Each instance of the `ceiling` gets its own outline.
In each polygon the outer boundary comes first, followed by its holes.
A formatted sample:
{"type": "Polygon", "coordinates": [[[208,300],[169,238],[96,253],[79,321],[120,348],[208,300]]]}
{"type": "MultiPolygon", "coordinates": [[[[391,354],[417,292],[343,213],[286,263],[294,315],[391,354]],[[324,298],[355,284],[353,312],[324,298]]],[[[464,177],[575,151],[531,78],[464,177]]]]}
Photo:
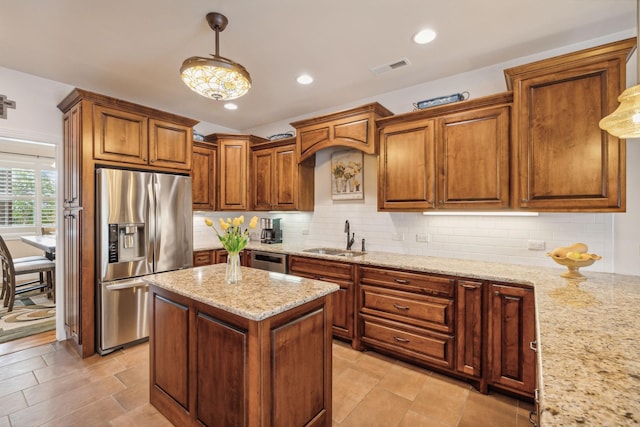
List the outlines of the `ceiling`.
{"type": "Polygon", "coordinates": [[[422,83],[555,48],[634,28],[636,24],[636,0],[334,0],[128,0],[0,0],[0,66],[13,69],[240,131],[422,83]],[[206,56],[215,51],[215,34],[206,23],[205,15],[213,11],[223,13],[230,22],[220,36],[220,55],[241,63],[250,73],[254,84],[249,93],[235,102],[240,108],[232,112],[223,108],[223,103],[202,97],[189,90],[180,80],[179,69],[184,59],[191,56],[206,56]],[[432,27],[439,35],[431,44],[421,46],[411,43],[412,34],[425,27],[432,27]],[[411,61],[409,66],[376,76],[370,70],[377,66],[403,59],[411,61]],[[316,77],[312,85],[300,86],[294,80],[303,71],[316,77]]]}

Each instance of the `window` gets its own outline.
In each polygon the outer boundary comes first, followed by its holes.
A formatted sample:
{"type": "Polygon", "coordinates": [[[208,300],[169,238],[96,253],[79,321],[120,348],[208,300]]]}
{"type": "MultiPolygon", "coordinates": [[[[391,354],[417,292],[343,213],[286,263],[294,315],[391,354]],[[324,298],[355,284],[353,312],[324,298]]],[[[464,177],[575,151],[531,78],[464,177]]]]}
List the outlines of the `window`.
{"type": "Polygon", "coordinates": [[[56,227],[56,197],[57,175],[53,158],[4,151],[0,157],[0,231],[11,233],[33,232],[39,234],[41,227],[56,227]]]}

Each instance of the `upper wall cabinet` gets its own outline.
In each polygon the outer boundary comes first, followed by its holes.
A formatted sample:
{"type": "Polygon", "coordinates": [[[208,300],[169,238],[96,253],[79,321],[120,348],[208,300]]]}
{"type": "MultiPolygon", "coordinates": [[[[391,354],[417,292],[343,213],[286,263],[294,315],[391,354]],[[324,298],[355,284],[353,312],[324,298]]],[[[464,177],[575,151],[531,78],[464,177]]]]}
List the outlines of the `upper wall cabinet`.
{"type": "Polygon", "coordinates": [[[191,175],[192,179],[192,204],[193,210],[199,210],[214,211],[216,208],[216,199],[217,193],[216,189],[217,177],[217,145],[206,142],[194,141],[193,146],[191,175]]]}
{"type": "Polygon", "coordinates": [[[251,162],[250,166],[251,186],[251,208],[256,211],[285,210],[312,211],[314,207],[314,177],[315,155],[300,163],[296,161],[294,137],[280,140],[253,144],[251,148],[251,162]]]}
{"type": "Polygon", "coordinates": [[[197,121],[150,108],[75,88],[58,106],[65,111],[81,99],[91,104],[93,137],[93,158],[107,164],[123,165],[151,169],[175,170],[184,172],[191,170],[192,150],[192,128],[197,121]]]}
{"type": "Polygon", "coordinates": [[[599,120],[617,108],[617,96],[625,89],[625,62],[635,46],[635,38],[617,42],[504,70],[508,87],[513,90],[514,98],[513,130],[514,148],[514,199],[518,208],[546,211],[578,211],[619,212],[625,210],[626,194],[626,141],[617,139],[598,127],[599,120]]]}
{"type": "Polygon", "coordinates": [[[432,209],[501,209],[510,207],[509,189],[510,115],[512,97],[510,92],[441,106],[378,120],[380,148],[378,175],[378,210],[421,211],[432,209]]]}
{"type": "Polygon", "coordinates": [[[296,155],[299,162],[308,158],[319,150],[334,146],[344,146],[360,150],[368,154],[375,154],[378,150],[375,122],[376,119],[392,115],[390,111],[378,103],[372,103],[363,106],[326,115],[290,123],[297,130],[296,141],[296,155]]]}
{"type": "Polygon", "coordinates": [[[217,206],[219,210],[225,210],[242,211],[250,209],[250,177],[249,173],[250,157],[250,148],[252,144],[266,141],[266,139],[250,135],[228,134],[215,133],[205,137],[205,141],[213,142],[217,144],[218,193],[217,206]]]}

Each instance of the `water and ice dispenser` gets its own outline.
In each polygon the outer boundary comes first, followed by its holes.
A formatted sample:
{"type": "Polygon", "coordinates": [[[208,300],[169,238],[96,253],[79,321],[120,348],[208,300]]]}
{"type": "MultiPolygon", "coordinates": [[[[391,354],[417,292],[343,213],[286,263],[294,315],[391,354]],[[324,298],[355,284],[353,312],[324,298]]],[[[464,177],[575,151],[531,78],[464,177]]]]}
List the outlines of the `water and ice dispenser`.
{"type": "Polygon", "coordinates": [[[109,224],[109,235],[108,258],[108,263],[112,263],[136,261],[145,257],[145,224],[109,224]]]}

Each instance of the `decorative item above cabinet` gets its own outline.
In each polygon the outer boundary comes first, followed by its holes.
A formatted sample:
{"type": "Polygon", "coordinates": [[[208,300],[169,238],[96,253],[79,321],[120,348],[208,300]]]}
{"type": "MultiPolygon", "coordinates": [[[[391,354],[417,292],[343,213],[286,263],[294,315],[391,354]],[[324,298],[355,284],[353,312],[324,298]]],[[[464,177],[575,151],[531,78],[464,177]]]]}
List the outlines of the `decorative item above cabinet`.
{"type": "Polygon", "coordinates": [[[514,99],[513,126],[514,160],[514,204],[516,208],[544,211],[565,212],[574,211],[625,212],[626,194],[626,140],[619,140],[599,128],[598,122],[617,107],[617,96],[626,86],[626,62],[637,41],[632,38],[511,68],[504,71],[508,87],[513,89],[514,99]]]}
{"type": "Polygon", "coordinates": [[[376,154],[378,150],[377,132],[375,124],[376,119],[389,116],[394,114],[378,103],[371,103],[359,107],[299,121],[290,123],[296,129],[296,155],[299,163],[303,161],[318,151],[329,147],[338,146],[348,147],[360,150],[368,154],[376,154]]]}

